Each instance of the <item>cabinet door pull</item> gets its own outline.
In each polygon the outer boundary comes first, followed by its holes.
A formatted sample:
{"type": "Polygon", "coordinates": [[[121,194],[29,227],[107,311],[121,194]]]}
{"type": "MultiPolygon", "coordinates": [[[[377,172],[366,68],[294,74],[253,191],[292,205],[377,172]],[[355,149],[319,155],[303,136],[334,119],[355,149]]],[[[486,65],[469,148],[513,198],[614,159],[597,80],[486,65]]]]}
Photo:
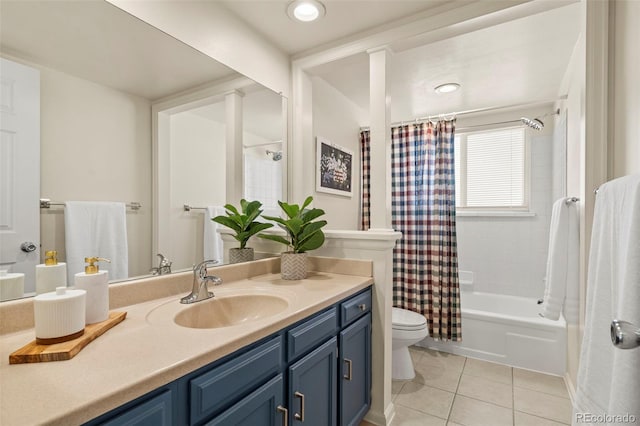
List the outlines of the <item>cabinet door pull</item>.
{"type": "Polygon", "coordinates": [[[294,393],[295,397],[301,398],[300,399],[300,414],[296,413],[294,416],[295,419],[301,422],[304,422],[304,416],[305,418],[304,412],[305,408],[304,410],[305,403],[304,396],[305,395],[300,392],[297,391],[294,393]]]}
{"type": "Polygon", "coordinates": [[[351,381],[352,379],[352,360],[345,358],[344,361],[347,365],[348,367],[347,374],[342,377],[345,379],[351,381]]]}
{"type": "Polygon", "coordinates": [[[359,304],[358,307],[360,311],[365,311],[367,308],[366,304],[359,304]]]}
{"type": "Polygon", "coordinates": [[[279,405],[276,410],[282,413],[283,413],[283,426],[288,426],[288,409],[284,408],[283,406],[279,405]]]}

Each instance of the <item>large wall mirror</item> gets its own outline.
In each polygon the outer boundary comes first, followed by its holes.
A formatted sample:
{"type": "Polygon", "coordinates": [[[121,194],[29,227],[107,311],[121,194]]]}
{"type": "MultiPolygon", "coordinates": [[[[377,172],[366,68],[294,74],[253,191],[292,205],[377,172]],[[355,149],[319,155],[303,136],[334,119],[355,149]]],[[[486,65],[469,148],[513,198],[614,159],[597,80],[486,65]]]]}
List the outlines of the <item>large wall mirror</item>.
{"type": "Polygon", "coordinates": [[[277,161],[286,151],[286,121],[283,109],[286,99],[109,3],[101,1],[2,1],[0,17],[0,52],[2,59],[2,105],[3,121],[1,153],[3,205],[0,209],[0,269],[25,274],[24,295],[35,292],[35,265],[42,263],[46,250],[58,250],[60,261],[65,261],[65,201],[113,201],[140,204],[141,209],[127,208],[128,277],[145,276],[158,264],[157,252],[163,248],[159,234],[179,242],[166,256],[175,257],[174,270],[186,268],[203,259],[203,210],[183,211],[182,206],[188,203],[195,207],[222,206],[228,197],[229,181],[241,186],[240,193],[249,197],[257,191],[265,195],[265,190],[251,187],[252,173],[261,167],[267,168],[274,194],[282,198],[284,160],[277,161]],[[13,151],[22,135],[4,127],[11,113],[10,102],[20,98],[5,64],[16,64],[36,72],[39,111],[32,129],[39,127],[39,153],[22,158],[13,151]],[[154,106],[164,106],[172,121],[168,151],[160,152],[154,138],[159,123],[154,119],[154,106]],[[234,139],[240,146],[230,148],[228,103],[229,92],[241,99],[242,128],[234,139]],[[162,213],[158,194],[168,194],[179,206],[162,213]],[[17,218],[33,218],[25,235],[17,235],[17,218]],[[229,149],[239,156],[238,167],[229,170],[226,153],[229,149]],[[172,215],[172,229],[164,230],[160,217],[166,213],[172,215]],[[20,244],[33,241],[37,249],[30,252],[21,250],[20,244]],[[49,208],[40,208],[40,198],[52,200],[49,208]],[[36,176],[32,181],[26,182],[24,176],[36,176]]]}

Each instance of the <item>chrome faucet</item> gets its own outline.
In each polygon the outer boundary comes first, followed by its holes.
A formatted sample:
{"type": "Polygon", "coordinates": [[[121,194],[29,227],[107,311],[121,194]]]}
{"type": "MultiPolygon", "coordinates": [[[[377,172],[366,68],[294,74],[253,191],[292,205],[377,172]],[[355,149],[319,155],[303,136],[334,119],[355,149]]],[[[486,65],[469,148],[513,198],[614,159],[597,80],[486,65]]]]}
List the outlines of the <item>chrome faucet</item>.
{"type": "Polygon", "coordinates": [[[160,258],[159,263],[159,265],[150,269],[150,273],[153,275],[157,275],[170,274],[171,272],[171,268],[172,262],[167,259],[163,254],[159,253],[156,255],[160,258]]]}
{"type": "Polygon", "coordinates": [[[206,260],[193,267],[193,286],[190,294],[180,299],[180,303],[189,304],[205,300],[214,297],[214,293],[208,290],[208,283],[210,282],[214,285],[218,285],[222,284],[222,279],[213,275],[208,275],[207,268],[218,263],[216,260],[206,260]]]}

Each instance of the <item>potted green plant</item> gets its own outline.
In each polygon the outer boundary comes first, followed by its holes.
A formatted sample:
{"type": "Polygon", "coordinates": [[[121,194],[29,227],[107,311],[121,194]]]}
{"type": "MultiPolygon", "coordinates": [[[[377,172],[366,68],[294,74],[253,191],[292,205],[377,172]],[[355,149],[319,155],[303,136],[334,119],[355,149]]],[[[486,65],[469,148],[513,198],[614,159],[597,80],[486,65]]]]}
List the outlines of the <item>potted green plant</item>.
{"type": "Polygon", "coordinates": [[[249,202],[243,198],[240,202],[240,210],[230,204],[225,204],[226,216],[222,215],[216,216],[212,220],[231,229],[236,233],[232,236],[241,244],[238,248],[231,248],[229,251],[229,262],[236,263],[250,261],[254,259],[254,253],[253,248],[246,247],[248,240],[254,235],[266,229],[271,228],[274,224],[255,221],[263,211],[259,208],[263,205],[258,201],[253,201],[249,202]]]}
{"type": "Polygon", "coordinates": [[[324,210],[315,208],[307,209],[313,198],[309,195],[301,206],[278,201],[287,218],[264,216],[265,219],[276,222],[287,234],[287,238],[278,235],[268,234],[260,234],[259,237],[277,242],[285,245],[290,249],[281,255],[281,277],[286,280],[295,280],[307,278],[307,251],[319,248],[324,243],[325,237],[321,229],[328,223],[324,220],[314,220],[325,214],[324,210]]]}

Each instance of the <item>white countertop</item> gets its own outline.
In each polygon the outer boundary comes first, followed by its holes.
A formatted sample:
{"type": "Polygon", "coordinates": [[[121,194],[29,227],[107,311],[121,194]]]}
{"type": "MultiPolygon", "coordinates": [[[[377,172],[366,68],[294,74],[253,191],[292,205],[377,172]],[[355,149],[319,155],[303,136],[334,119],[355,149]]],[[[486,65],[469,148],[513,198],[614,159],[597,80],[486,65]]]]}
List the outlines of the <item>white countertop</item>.
{"type": "Polygon", "coordinates": [[[177,326],[171,321],[148,320],[150,312],[161,305],[164,312],[183,309],[191,305],[181,305],[177,302],[183,293],[115,309],[128,312],[126,319],[91,343],[72,359],[65,361],[8,365],[9,354],[33,340],[35,330],[29,329],[0,336],[0,423],[4,426],[44,424],[70,425],[83,423],[253,342],[269,335],[347,297],[372,284],[372,277],[339,274],[326,272],[313,272],[303,281],[283,281],[278,274],[266,274],[226,283],[212,289],[221,296],[235,292],[247,293],[253,291],[285,295],[290,303],[282,312],[270,317],[233,326],[214,329],[194,329],[177,326]]]}

